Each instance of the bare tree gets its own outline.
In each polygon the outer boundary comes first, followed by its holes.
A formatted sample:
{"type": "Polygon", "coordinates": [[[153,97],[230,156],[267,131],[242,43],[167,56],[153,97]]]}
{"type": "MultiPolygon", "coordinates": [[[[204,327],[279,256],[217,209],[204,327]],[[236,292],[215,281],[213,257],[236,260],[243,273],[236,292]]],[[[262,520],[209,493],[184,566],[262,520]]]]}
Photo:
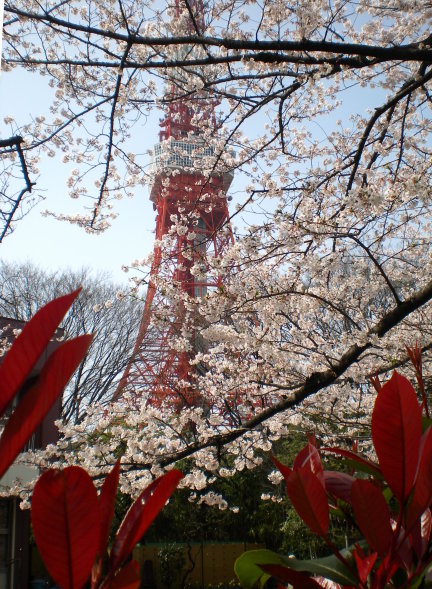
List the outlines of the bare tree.
{"type": "Polygon", "coordinates": [[[126,289],[121,288],[108,281],[103,275],[94,276],[86,269],[79,271],[45,272],[29,263],[18,265],[0,261],[0,315],[26,321],[43,305],[53,298],[82,286],[83,290],[62,324],[67,339],[85,333],[94,333],[94,339],[88,354],[70,382],[63,396],[62,419],[66,422],[79,423],[89,405],[109,401],[124,368],[134,343],[140,319],[142,306],[139,301],[132,299],[126,289]]]}

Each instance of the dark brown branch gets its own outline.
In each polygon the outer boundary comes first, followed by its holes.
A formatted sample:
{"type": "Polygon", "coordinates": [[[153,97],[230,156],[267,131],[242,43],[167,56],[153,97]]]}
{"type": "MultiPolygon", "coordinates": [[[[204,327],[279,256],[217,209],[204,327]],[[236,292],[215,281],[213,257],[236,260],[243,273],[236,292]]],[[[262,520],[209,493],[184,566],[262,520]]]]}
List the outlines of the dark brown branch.
{"type": "MultiPolygon", "coordinates": [[[[388,364],[381,366],[368,375],[370,377],[386,374],[389,372],[407,364],[410,363],[410,359],[408,355],[407,355],[398,360],[392,360],[392,362],[388,364]]],[[[429,343],[422,346],[421,347],[423,353],[428,351],[432,349],[432,342],[429,343]]]]}
{"type": "Polygon", "coordinates": [[[397,164],[394,176],[396,180],[401,165],[403,156],[404,148],[404,142],[405,132],[406,120],[409,112],[410,104],[411,94],[408,94],[407,100],[402,120],[401,129],[401,137],[398,157],[397,164]]]}
{"type": "Polygon", "coordinates": [[[15,148],[22,144],[23,140],[24,139],[20,136],[13,136],[7,139],[0,139],[0,148],[12,147],[15,148]]]}
{"type": "Polygon", "coordinates": [[[432,79],[432,70],[420,77],[412,78],[403,84],[399,92],[396,93],[393,97],[380,107],[375,109],[373,116],[369,120],[363,134],[354,156],[354,164],[347,185],[346,194],[348,194],[352,188],[357,171],[361,161],[362,155],[370,134],[378,119],[386,112],[392,109],[397,104],[417,89],[421,87],[426,83],[432,79]]]}
{"type": "Polygon", "coordinates": [[[367,246],[359,239],[351,234],[347,236],[354,241],[364,250],[383,278],[392,294],[394,298],[397,305],[401,305],[401,300],[395,288],[387,275],[384,271],[381,264],[378,261],[367,246]]]}
{"type": "Polygon", "coordinates": [[[108,139],[108,149],[106,158],[105,171],[98,198],[97,203],[94,209],[92,219],[89,226],[93,229],[98,216],[98,210],[103,200],[106,184],[108,180],[112,156],[113,143],[115,119],[115,114],[121,86],[123,73],[123,65],[132,46],[128,45],[124,53],[117,78],[116,85],[112,99],[112,107],[110,117],[110,123],[108,139]]]}
{"type": "MultiPolygon", "coordinates": [[[[332,369],[312,373],[297,390],[275,405],[262,411],[262,412],[245,422],[242,427],[223,434],[218,434],[209,438],[204,442],[196,442],[177,453],[164,458],[159,462],[160,466],[165,467],[173,464],[180,460],[188,457],[200,450],[211,447],[220,447],[230,443],[240,438],[246,433],[253,430],[274,416],[299,405],[307,398],[334,384],[343,373],[358,360],[362,353],[373,346],[369,338],[375,336],[382,337],[409,315],[427,303],[432,299],[432,280],[426,286],[389,312],[367,333],[368,339],[362,344],[354,344],[343,353],[333,364],[332,369]]],[[[140,465],[128,464],[128,473],[132,470],[143,470],[151,468],[155,464],[150,463],[140,465]]],[[[279,384],[278,389],[290,389],[279,384]]],[[[275,383],[261,383],[267,386],[275,383]]]]}
{"type": "Polygon", "coordinates": [[[31,193],[35,183],[31,182],[26,161],[24,155],[22,147],[23,139],[21,136],[13,136],[7,139],[0,140],[0,148],[5,148],[7,153],[14,151],[18,154],[21,170],[25,185],[18,194],[12,199],[13,205],[10,211],[9,211],[3,215],[5,221],[4,226],[0,235],[0,244],[11,227],[11,225],[26,193],[31,193]]]}
{"type": "MultiPolygon", "coordinates": [[[[124,65],[124,69],[163,69],[179,67],[189,67],[236,63],[244,61],[251,61],[272,64],[292,64],[316,66],[325,64],[329,64],[339,68],[343,66],[361,69],[375,65],[375,61],[367,61],[354,57],[333,57],[313,58],[306,56],[299,57],[295,55],[258,51],[260,52],[238,53],[234,55],[218,56],[211,55],[201,58],[186,57],[181,59],[153,61],[151,59],[141,62],[127,60],[124,65]]],[[[119,68],[119,61],[79,60],[71,58],[69,59],[34,59],[30,58],[22,59],[5,59],[5,63],[16,64],[26,63],[32,65],[71,65],[85,67],[96,67],[119,68]]],[[[280,76],[282,72],[278,71],[272,75],[280,76]]]]}
{"type": "Polygon", "coordinates": [[[427,63],[432,63],[431,35],[414,44],[401,45],[397,47],[383,47],[363,44],[306,40],[295,41],[275,40],[277,41],[220,38],[201,35],[196,35],[172,37],[147,37],[136,34],[126,34],[85,25],[55,17],[47,13],[38,14],[34,12],[22,10],[9,5],[5,5],[5,12],[48,24],[53,24],[65,28],[69,31],[74,30],[131,44],[137,44],[150,46],[191,45],[191,44],[220,47],[236,50],[306,52],[310,54],[319,53],[327,53],[339,55],[351,55],[388,61],[415,61],[427,63]]]}
{"type": "Polygon", "coordinates": [[[250,303],[255,303],[260,300],[269,299],[281,296],[288,295],[309,297],[317,300],[324,305],[329,307],[337,313],[342,315],[349,323],[359,330],[361,329],[357,322],[356,323],[344,309],[340,308],[329,300],[312,292],[307,291],[303,292],[294,290],[283,290],[276,292],[267,294],[259,295],[251,299],[247,299],[236,309],[231,309],[230,313],[232,314],[240,312],[241,307],[248,305],[250,303]]]}

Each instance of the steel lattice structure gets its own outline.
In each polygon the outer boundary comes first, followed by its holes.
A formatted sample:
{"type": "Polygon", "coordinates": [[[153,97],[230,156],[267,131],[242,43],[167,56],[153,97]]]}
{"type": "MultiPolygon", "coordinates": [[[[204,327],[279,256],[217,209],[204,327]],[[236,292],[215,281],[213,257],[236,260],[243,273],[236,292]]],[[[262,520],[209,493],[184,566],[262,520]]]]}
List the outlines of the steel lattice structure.
{"type": "MultiPolygon", "coordinates": [[[[186,313],[180,297],[178,305],[168,300],[159,285],[161,276],[166,284],[174,285],[182,296],[201,297],[211,288],[222,286],[219,279],[193,275],[193,267],[202,260],[205,266],[208,256],[221,257],[225,248],[233,239],[228,217],[227,192],[232,180],[231,173],[212,173],[204,175],[200,170],[200,161],[213,155],[213,148],[203,137],[202,129],[204,124],[213,133],[217,133],[215,103],[207,99],[182,99],[173,85],[167,94],[165,115],[160,124],[159,143],[155,144],[153,156],[154,176],[150,197],[157,212],[154,251],[142,320],[134,350],[115,395],[115,400],[128,391],[136,396],[143,397],[152,405],[160,406],[167,401],[172,408],[200,404],[201,401],[192,384],[199,368],[191,366],[191,360],[200,347],[196,337],[191,350],[178,352],[173,349],[172,342],[179,335],[186,320],[186,313]],[[187,220],[182,232],[173,236],[169,256],[160,245],[164,237],[172,234],[173,225],[180,217],[187,220]]],[[[204,26],[202,1],[188,3],[191,32],[204,26]]],[[[177,1],[175,13],[179,14],[179,6],[177,1]]]]}

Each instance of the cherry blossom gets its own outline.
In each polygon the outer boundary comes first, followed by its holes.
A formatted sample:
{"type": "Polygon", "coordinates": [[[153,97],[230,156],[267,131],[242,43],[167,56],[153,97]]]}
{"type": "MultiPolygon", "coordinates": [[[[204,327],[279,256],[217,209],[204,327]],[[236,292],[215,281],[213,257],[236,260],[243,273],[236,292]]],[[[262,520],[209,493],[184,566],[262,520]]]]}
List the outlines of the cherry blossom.
{"type": "MultiPolygon", "coordinates": [[[[164,329],[175,320],[172,309],[185,309],[185,318],[171,348],[193,354],[194,375],[173,385],[195,390],[201,402],[176,413],[167,406],[154,407],[142,390],[107,407],[92,407],[82,425],[62,428],[60,444],[24,459],[44,466],[82,463],[96,479],[108,470],[122,451],[122,490],[136,496],[149,480],[185,457],[194,464],[183,482],[205,502],[225,505],[204,488],[215,471],[224,476],[261,465],[263,453],[291,430],[314,431],[326,441],[337,435],[369,444],[364,430],[375,396],[367,377],[408,369],[406,346],[418,341],[425,351],[424,368],[427,373],[431,345],[431,223],[432,43],[430,35],[432,11],[428,3],[412,1],[282,0],[260,4],[251,1],[209,0],[202,10],[200,1],[100,0],[33,1],[5,0],[4,72],[16,68],[45,75],[53,96],[46,113],[36,113],[27,121],[14,121],[4,112],[8,126],[26,140],[22,147],[31,179],[42,156],[72,166],[67,188],[83,207],[72,217],[59,210],[48,213],[98,233],[116,221],[116,200],[145,191],[158,177],[157,159],[142,141],[142,149],[135,149],[149,119],[161,116],[171,100],[182,100],[200,123],[202,144],[209,148],[193,165],[206,178],[216,174],[234,174],[230,211],[235,240],[220,259],[203,256],[192,273],[222,278],[222,287],[211,289],[201,299],[186,296],[172,280],[173,244],[180,235],[195,240],[197,214],[180,210],[173,217],[170,233],[158,237],[154,248],[161,260],[153,283],[165,297],[153,314],[150,329],[164,329]],[[206,103],[216,109],[216,123],[202,121],[206,103]],[[200,23],[196,30],[189,28],[191,10],[200,23]]],[[[134,296],[144,296],[154,255],[143,261],[139,258],[123,267],[130,272],[134,296]]],[[[167,190],[178,169],[162,180],[161,189],[167,190]]],[[[182,253],[191,260],[191,247],[182,253]]]]}

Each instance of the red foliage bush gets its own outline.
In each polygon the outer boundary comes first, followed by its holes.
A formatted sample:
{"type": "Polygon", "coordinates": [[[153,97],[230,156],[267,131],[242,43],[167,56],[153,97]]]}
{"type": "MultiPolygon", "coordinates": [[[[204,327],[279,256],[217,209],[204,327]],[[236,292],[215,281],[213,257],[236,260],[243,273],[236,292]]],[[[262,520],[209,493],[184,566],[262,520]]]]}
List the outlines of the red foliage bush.
{"type": "Polygon", "coordinates": [[[432,427],[421,372],[421,354],[418,346],[407,350],[415,369],[420,392],[421,402],[409,381],[397,371],[382,388],[376,378],[373,383],[378,392],[373,411],[371,427],[372,439],[378,462],[374,462],[353,451],[340,448],[323,448],[319,451],[312,440],[298,455],[290,468],[273,459],[284,477],[288,496],[295,509],[308,527],[326,542],[334,556],[308,561],[290,559],[265,551],[252,552],[241,557],[236,564],[236,571],[243,586],[249,588],[258,581],[262,584],[271,576],[295,588],[320,587],[325,577],[325,587],[366,588],[380,589],[386,587],[416,588],[425,586],[425,575],[432,560],[430,545],[432,522],[430,507],[432,500],[432,427]],[[364,540],[345,550],[340,550],[333,544],[329,534],[329,517],[331,512],[341,515],[356,525],[364,540]],[[325,452],[336,454],[354,470],[353,474],[324,470],[320,455],[325,452]]]}
{"type": "MultiPolygon", "coordinates": [[[[164,505],[183,476],[181,472],[174,469],[152,482],[139,496],[122,521],[111,548],[106,575],[102,576],[102,566],[107,547],[120,471],[120,459],[106,477],[98,494],[91,478],[85,470],[75,465],[62,470],[50,469],[44,472],[36,483],[32,499],[31,516],[35,540],[47,569],[54,580],[64,589],[81,589],[90,577],[92,589],[138,589],[140,582],[139,565],[133,561],[125,563],[133,549],[164,505]]],[[[50,409],[85,355],[92,340],[92,335],[84,335],[60,344],[36,376],[32,374],[35,365],[79,291],[76,291],[51,302],[40,310],[24,328],[4,358],[0,368],[0,416],[4,416],[15,400],[15,408],[6,423],[0,441],[0,478],[4,474],[50,409]]]]}

